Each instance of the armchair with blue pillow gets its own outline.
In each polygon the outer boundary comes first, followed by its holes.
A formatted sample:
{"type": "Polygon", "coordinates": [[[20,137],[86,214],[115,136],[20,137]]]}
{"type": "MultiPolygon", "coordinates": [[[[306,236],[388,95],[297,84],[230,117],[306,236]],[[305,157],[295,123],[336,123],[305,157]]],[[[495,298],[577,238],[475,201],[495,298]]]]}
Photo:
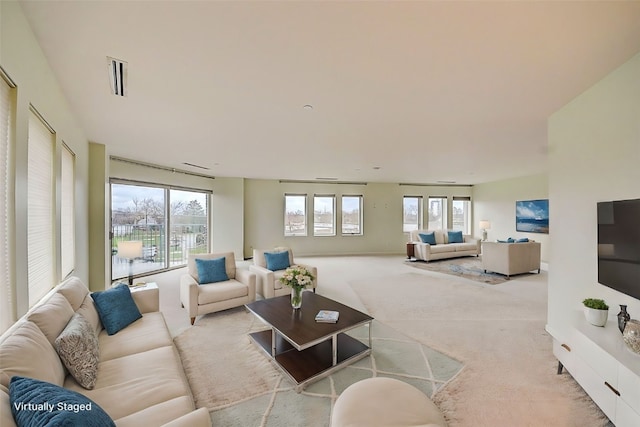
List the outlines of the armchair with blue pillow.
{"type": "Polygon", "coordinates": [[[256,275],[246,269],[236,268],[235,257],[233,252],[198,254],[190,255],[187,264],[188,272],[181,277],[180,290],[180,299],[183,307],[187,309],[192,326],[197,316],[240,306],[255,301],[256,291],[256,275]]]}
{"type": "Polygon", "coordinates": [[[253,249],[253,264],[249,266],[249,270],[257,275],[257,293],[261,295],[265,298],[287,295],[291,293],[291,288],[282,285],[278,279],[282,276],[288,267],[296,265],[303,266],[309,270],[315,278],[312,284],[311,289],[315,292],[317,285],[317,268],[315,267],[295,262],[291,248],[285,247],[277,247],[272,250],[253,249]]]}

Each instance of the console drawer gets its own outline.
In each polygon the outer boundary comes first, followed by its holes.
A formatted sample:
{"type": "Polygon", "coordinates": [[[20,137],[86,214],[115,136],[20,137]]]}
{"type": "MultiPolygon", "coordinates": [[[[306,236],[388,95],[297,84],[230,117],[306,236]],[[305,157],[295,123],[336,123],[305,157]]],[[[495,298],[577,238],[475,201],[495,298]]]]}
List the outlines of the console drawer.
{"type": "MultiPolygon", "coordinates": [[[[640,414],[640,378],[631,371],[624,365],[619,365],[618,384],[618,389],[621,395],[621,398],[635,413],[640,414]]],[[[640,421],[635,425],[640,427],[640,421]]]]}
{"type": "Polygon", "coordinates": [[[573,349],[586,364],[590,366],[592,370],[614,387],[617,387],[618,371],[619,362],[593,341],[578,331],[573,335],[572,343],[575,348],[573,349]]]}

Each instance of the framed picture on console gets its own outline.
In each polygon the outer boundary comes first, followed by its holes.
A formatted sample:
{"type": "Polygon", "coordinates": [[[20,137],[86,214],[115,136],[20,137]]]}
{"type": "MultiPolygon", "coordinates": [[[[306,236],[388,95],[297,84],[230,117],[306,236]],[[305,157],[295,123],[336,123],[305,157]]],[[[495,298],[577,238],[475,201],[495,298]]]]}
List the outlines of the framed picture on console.
{"type": "Polygon", "coordinates": [[[549,234],[549,203],[548,199],[540,199],[538,200],[534,200],[516,201],[516,231],[549,234]]]}

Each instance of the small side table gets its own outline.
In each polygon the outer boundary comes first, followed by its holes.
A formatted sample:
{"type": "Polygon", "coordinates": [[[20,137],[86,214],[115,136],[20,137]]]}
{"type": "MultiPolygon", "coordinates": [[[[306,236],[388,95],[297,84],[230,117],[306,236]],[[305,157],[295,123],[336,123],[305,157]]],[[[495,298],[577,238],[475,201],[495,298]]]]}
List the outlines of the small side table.
{"type": "Polygon", "coordinates": [[[407,260],[412,261],[415,256],[415,244],[411,242],[408,242],[406,245],[407,260]]]}
{"type": "Polygon", "coordinates": [[[149,282],[141,285],[130,287],[130,289],[132,296],[141,313],[155,312],[159,311],[159,289],[157,283],[153,282],[149,282]]]}

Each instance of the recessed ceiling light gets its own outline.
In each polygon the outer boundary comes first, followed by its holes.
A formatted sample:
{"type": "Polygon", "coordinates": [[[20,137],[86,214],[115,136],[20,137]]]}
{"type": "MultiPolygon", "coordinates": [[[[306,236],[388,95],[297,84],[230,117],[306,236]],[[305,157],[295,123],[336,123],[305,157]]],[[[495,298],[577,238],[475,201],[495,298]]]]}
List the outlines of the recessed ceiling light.
{"type": "Polygon", "coordinates": [[[307,104],[303,106],[303,109],[308,110],[313,110],[313,106],[309,104],[307,104]]]}

